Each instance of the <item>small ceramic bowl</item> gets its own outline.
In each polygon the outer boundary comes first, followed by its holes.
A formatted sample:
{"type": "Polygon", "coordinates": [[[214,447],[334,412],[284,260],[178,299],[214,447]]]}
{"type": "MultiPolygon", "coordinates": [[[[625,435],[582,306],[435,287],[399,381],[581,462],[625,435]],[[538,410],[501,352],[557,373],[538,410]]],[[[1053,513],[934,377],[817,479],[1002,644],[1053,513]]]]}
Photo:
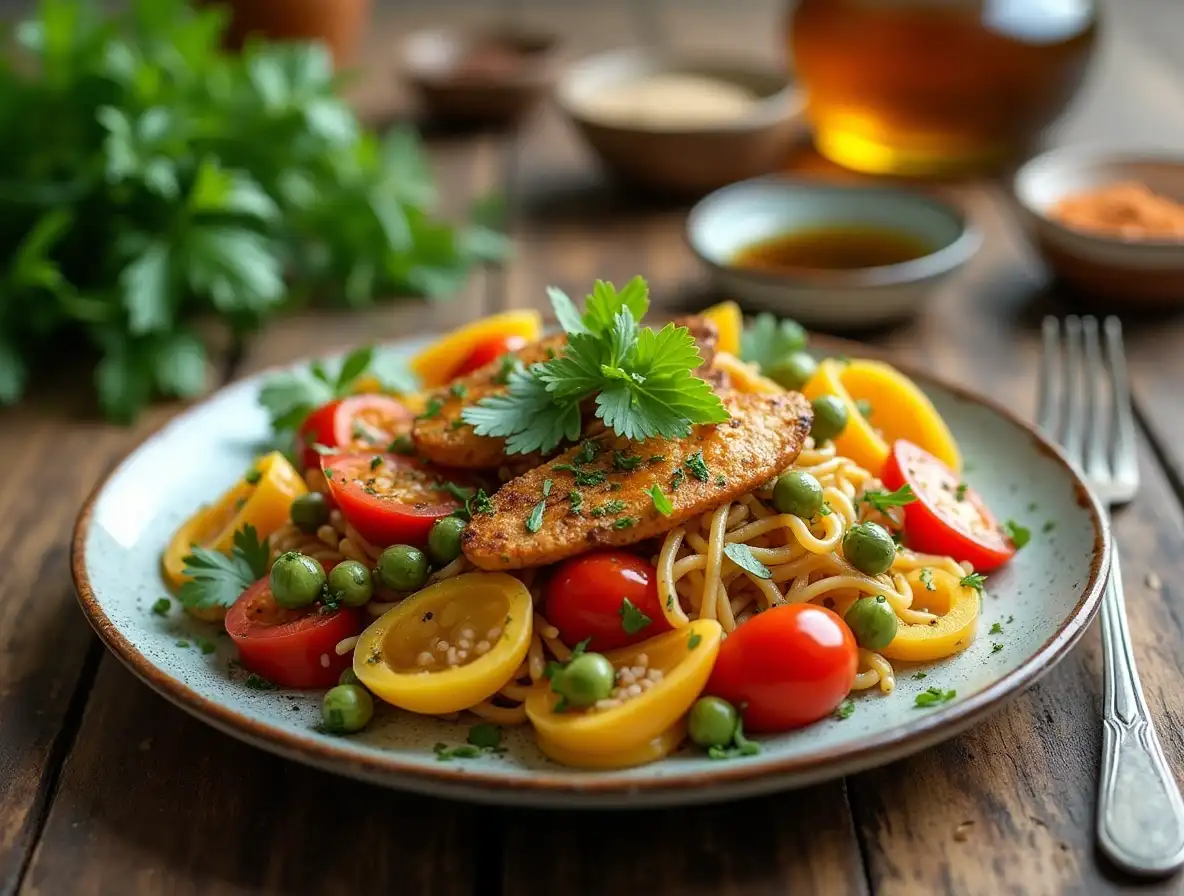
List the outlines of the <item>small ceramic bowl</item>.
{"type": "Polygon", "coordinates": [[[681,196],[700,196],[722,185],[775,170],[784,160],[791,146],[806,135],[803,94],[787,82],[784,72],[773,71],[743,62],[676,57],[648,49],[626,49],[595,55],[575,64],[559,81],[556,91],[557,102],[607,168],[627,183],[651,192],[681,196]],[[606,115],[595,103],[600,92],[658,74],[683,74],[715,79],[746,88],[758,97],[746,113],[705,123],[649,120],[606,115]]]}
{"type": "Polygon", "coordinates": [[[685,228],[690,248],[706,267],[719,291],[748,305],[765,308],[818,328],[845,329],[878,326],[900,321],[918,312],[940,283],[974,256],[982,242],[980,231],[956,207],[931,196],[902,189],[816,183],[772,176],[754,179],[723,188],[706,197],[692,209],[685,228]],[[934,248],[929,254],[896,264],[846,270],[806,269],[789,273],[732,266],[738,252],[762,240],[817,228],[870,228],[894,232],[934,248]]]}
{"type": "Polygon", "coordinates": [[[519,119],[545,95],[554,82],[554,53],[557,43],[554,37],[544,33],[501,29],[468,33],[444,29],[431,29],[412,33],[403,46],[403,75],[418,93],[425,112],[434,118],[447,121],[508,125],[519,119]]]}
{"type": "Polygon", "coordinates": [[[1014,192],[1036,244],[1052,270],[1087,296],[1115,304],[1145,308],[1166,308],[1184,305],[1184,240],[1129,239],[1073,229],[1050,217],[1050,210],[1065,196],[1124,182],[1138,182],[1162,197],[1184,204],[1184,158],[1152,155],[1106,153],[1094,150],[1064,149],[1043,154],[1025,164],[1014,177],[1014,192]]]}

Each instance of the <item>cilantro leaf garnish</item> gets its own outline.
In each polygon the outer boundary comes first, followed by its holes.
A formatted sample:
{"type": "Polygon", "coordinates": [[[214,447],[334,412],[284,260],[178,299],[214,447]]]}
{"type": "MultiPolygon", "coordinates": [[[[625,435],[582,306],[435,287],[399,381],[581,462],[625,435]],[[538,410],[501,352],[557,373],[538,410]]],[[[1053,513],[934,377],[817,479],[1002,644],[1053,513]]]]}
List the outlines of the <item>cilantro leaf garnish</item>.
{"type": "Polygon", "coordinates": [[[768,580],[772,578],[772,572],[754,556],[750,547],[743,543],[730,543],[724,546],[724,554],[738,566],[742,569],[762,579],[768,580]]]}
{"type": "Polygon", "coordinates": [[[654,508],[660,513],[665,516],[670,516],[673,512],[673,505],[669,498],[663,493],[660,485],[655,482],[648,491],[653,503],[654,508]]]}
{"type": "Polygon", "coordinates": [[[570,505],[570,514],[577,515],[581,513],[583,502],[583,498],[580,492],[574,489],[568,492],[568,498],[570,505]]]}
{"type": "Polygon", "coordinates": [[[907,505],[917,500],[915,495],[910,485],[906,483],[894,491],[873,490],[865,492],[862,497],[863,501],[881,513],[886,513],[889,508],[907,505]]]}
{"type": "Polygon", "coordinates": [[[635,441],[659,436],[670,440],[688,435],[692,424],[722,422],[729,417],[720,399],[706,382],[691,373],[702,361],[689,330],[669,324],[658,332],[637,326],[649,305],[646,282],[638,276],[619,292],[610,284],[597,281],[580,317],[570,299],[558,289],[549,290],[555,312],[568,334],[568,343],[562,355],[509,375],[507,392],[487,397],[462,412],[478,435],[505,438],[508,454],[551,451],[564,440],[575,441],[582,428],[580,404],[594,398],[596,416],[615,434],[635,441]]]}
{"type": "Polygon", "coordinates": [[[1016,521],[1009,519],[1003,523],[1002,528],[1017,550],[1021,549],[1028,544],[1031,538],[1031,533],[1029,529],[1016,521]]]}
{"type": "Polygon", "coordinates": [[[921,708],[933,707],[949,701],[955,698],[957,694],[955,689],[944,690],[934,687],[930,687],[925,691],[917,695],[915,699],[915,706],[921,708]]]}
{"type": "Polygon", "coordinates": [[[618,499],[614,499],[603,504],[591,510],[590,515],[594,517],[602,517],[608,515],[614,515],[619,513],[625,509],[627,505],[624,501],[618,499]]]}
{"type": "Polygon", "coordinates": [[[250,586],[266,574],[268,569],[269,553],[266,539],[260,541],[254,527],[248,524],[234,534],[232,550],[227,554],[194,545],[191,554],[185,557],[183,573],[188,579],[178,591],[177,598],[183,606],[193,609],[206,609],[214,607],[229,607],[250,586]]]}
{"type": "Polygon", "coordinates": [[[757,316],[750,325],[742,332],[741,349],[741,360],[758,364],[763,369],[767,369],[791,354],[804,349],[807,342],[807,332],[795,321],[788,319],[779,319],[772,314],[764,313],[757,316]]]}
{"type": "Polygon", "coordinates": [[[855,702],[850,698],[845,698],[839,705],[834,712],[835,717],[839,720],[844,720],[850,717],[853,713],[855,709],[855,702]]]}
{"type": "Polygon", "coordinates": [[[932,570],[927,567],[921,569],[918,576],[919,580],[924,586],[927,591],[935,591],[936,587],[933,582],[932,570]]]}
{"type": "Polygon", "coordinates": [[[983,592],[985,581],[987,577],[983,574],[979,573],[970,573],[963,577],[959,583],[962,587],[967,587],[975,589],[976,591],[983,592]]]}
{"type": "Polygon", "coordinates": [[[622,621],[622,628],[625,633],[631,635],[636,634],[651,624],[653,620],[627,598],[622,598],[622,603],[618,614],[622,621]]]}

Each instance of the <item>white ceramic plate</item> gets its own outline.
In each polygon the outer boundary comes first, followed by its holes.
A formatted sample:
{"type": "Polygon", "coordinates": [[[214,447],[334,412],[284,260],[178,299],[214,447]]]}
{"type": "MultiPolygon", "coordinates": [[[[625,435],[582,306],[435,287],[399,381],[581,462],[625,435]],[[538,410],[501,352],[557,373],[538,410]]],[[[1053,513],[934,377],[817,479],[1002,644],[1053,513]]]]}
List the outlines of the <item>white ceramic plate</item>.
{"type": "MultiPolygon", "coordinates": [[[[1108,531],[1094,499],[1057,450],[1006,411],[914,373],[953,430],[966,459],[967,477],[1002,518],[1015,518],[1031,527],[1034,539],[1009,566],[990,577],[979,638],[964,654],[924,667],[928,677],[918,682],[905,670],[895,694],[857,696],[855,712],[846,720],[828,719],[796,732],[761,738],[762,753],[748,758],[715,762],[688,748],[656,764],[622,771],[577,771],[551,763],[535,749],[529,727],[507,732],[505,755],[439,762],[433,752],[434,743],[463,744],[468,727],[381,707],[367,731],[347,738],[318,733],[321,692],[252,691],[228,671],[235,649],[216,627],[186,618],[176,604],[165,618],[152,613],[152,604],[167,591],[159,571],[161,550],[181,521],[237,479],[269,436],[268,419],[256,403],[260,376],[238,382],[178,417],[134,450],[99,487],[81,511],[74,538],[72,563],[82,608],[108,647],[144,681],[174,703],[229,734],[294,760],[394,787],[481,802],[543,806],[643,807],[718,801],[805,785],[888,762],[945,739],[984,717],[1036,679],[1071,648],[1096,612],[1107,565],[1108,531]],[[914,695],[931,686],[957,689],[957,698],[934,709],[915,708],[914,695]],[[986,633],[995,621],[1004,623],[1002,636],[986,633]],[[203,640],[217,646],[210,654],[198,648],[203,640]]],[[[391,346],[393,353],[408,357],[423,340],[391,346]]]]}

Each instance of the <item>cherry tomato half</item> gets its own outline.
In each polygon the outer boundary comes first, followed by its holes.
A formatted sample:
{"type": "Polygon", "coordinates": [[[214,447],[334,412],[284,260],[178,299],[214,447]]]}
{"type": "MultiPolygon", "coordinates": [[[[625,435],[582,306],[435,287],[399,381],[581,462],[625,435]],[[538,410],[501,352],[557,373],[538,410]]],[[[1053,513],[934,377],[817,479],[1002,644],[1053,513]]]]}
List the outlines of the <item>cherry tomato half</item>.
{"type": "Polygon", "coordinates": [[[334,648],[342,640],[359,634],[363,627],[363,617],[359,609],[345,607],[326,613],[319,605],[298,609],[286,609],[277,604],[270,591],[268,578],[264,577],[244,591],[226,614],[225,628],[237,648],[244,667],[281,687],[306,689],[333,687],[342,671],[352,665],[352,655],[338,656],[334,648]]]}
{"type": "Polygon", "coordinates": [[[740,708],[746,731],[778,732],[810,724],[831,713],[850,692],[857,670],[857,646],[851,631],[837,614],[825,608],[810,604],[791,604],[772,608],[759,614],[728,635],[721,648],[705,693],[718,696],[740,708]]]}
{"type": "Polygon", "coordinates": [[[331,402],[312,412],[301,426],[297,435],[297,448],[306,469],[319,467],[320,456],[312,446],[318,444],[331,448],[348,448],[384,450],[395,437],[408,431],[413,420],[413,413],[394,397],[376,394],[359,394],[331,402]]]}
{"type": "Polygon", "coordinates": [[[1015,548],[1000,528],[995,518],[977,493],[960,482],[958,476],[939,459],[910,442],[899,440],[894,443],[881,477],[886,488],[895,490],[908,483],[918,500],[904,506],[907,546],[919,552],[950,555],[959,561],[968,561],[979,571],[989,571],[1003,564],[1015,554],[1015,548]]]}
{"type": "Polygon", "coordinates": [[[518,350],[526,345],[527,341],[519,335],[509,334],[491,337],[475,346],[464,359],[454,373],[454,378],[466,375],[499,358],[506,353],[518,350]]]}
{"type": "Polygon", "coordinates": [[[631,553],[620,551],[597,551],[567,560],[558,566],[548,583],[545,596],[546,618],[559,630],[561,640],[570,647],[590,637],[589,649],[595,651],[611,650],[646,640],[671,629],[660,607],[657,586],[657,572],[649,562],[631,553]],[[627,599],[633,608],[625,605],[627,599]]]}
{"type": "Polygon", "coordinates": [[[455,474],[441,474],[410,458],[391,454],[355,453],[323,456],[320,460],[333,497],[342,513],[363,538],[383,547],[395,544],[425,545],[431,528],[435,521],[451,514],[463,505],[457,497],[442,487],[444,481],[455,480],[455,474]]]}

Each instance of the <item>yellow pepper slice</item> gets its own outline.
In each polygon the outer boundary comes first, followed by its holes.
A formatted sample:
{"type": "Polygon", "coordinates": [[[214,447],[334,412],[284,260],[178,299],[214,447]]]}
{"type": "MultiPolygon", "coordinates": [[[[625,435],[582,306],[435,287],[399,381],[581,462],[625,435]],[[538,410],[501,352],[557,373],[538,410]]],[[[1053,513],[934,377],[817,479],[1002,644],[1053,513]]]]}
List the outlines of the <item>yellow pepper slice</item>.
{"type": "Polygon", "coordinates": [[[737,303],[729,300],[710,307],[702,312],[702,316],[715,323],[719,331],[717,346],[717,351],[724,352],[737,357],[741,349],[741,336],[743,328],[743,318],[741,310],[737,303]]]}
{"type": "Polygon", "coordinates": [[[778,394],[786,391],[783,387],[774,381],[760,374],[753,365],[747,364],[728,352],[720,351],[715,356],[712,367],[728,373],[733,388],[740,392],[754,394],[778,394]]]}
{"type": "Polygon", "coordinates": [[[202,508],[184,522],[174,535],[164,553],[163,564],[165,578],[172,587],[177,588],[186,580],[183,574],[184,558],[190,553],[193,544],[224,552],[232,547],[234,533],[249,524],[255,528],[260,539],[267,538],[289,519],[291,504],[295,498],[308,492],[302,477],[280,452],[272,452],[258,459],[248,472],[215,502],[202,508]]]}
{"type": "Polygon", "coordinates": [[[419,378],[425,388],[437,387],[448,382],[457,368],[477,345],[495,337],[518,336],[528,342],[538,341],[542,332],[542,319],[540,314],[533,310],[515,310],[489,316],[461,327],[447,334],[417,354],[410,362],[409,367],[419,378]]]}
{"type": "Polygon", "coordinates": [[[540,751],[554,761],[571,767],[601,770],[622,769],[650,763],[664,758],[677,749],[685,738],[687,730],[685,720],[680,720],[673,726],[646,743],[620,752],[601,754],[576,751],[557,745],[536,731],[536,741],[540,751]]]}
{"type": "Polygon", "coordinates": [[[905,439],[921,447],[940,459],[956,472],[961,470],[961,456],[951,432],[928,398],[911,380],[889,365],[877,361],[825,359],[803,391],[810,399],[829,394],[838,396],[848,408],[848,426],[835,442],[838,451],[878,475],[887,459],[892,443],[899,439],[905,439]],[[859,412],[856,401],[867,401],[871,407],[870,421],[859,412]]]}
{"type": "Polygon", "coordinates": [[[975,589],[960,585],[960,580],[951,573],[938,569],[930,569],[926,578],[932,591],[922,579],[922,569],[910,571],[907,577],[914,596],[913,609],[926,610],[940,616],[935,624],[900,624],[893,640],[879,652],[886,658],[912,662],[927,662],[951,656],[967,648],[973,640],[977,629],[981,597],[975,589]]]}
{"type": "Polygon", "coordinates": [[[717,621],[700,619],[685,627],[656,636],[638,644],[605,654],[616,668],[635,665],[640,654],[646,654],[649,669],[660,669],[664,676],[649,689],[615,707],[599,710],[554,712],[558,698],[547,685],[536,687],[526,699],[526,712],[542,742],[553,751],[565,751],[585,758],[585,762],[602,761],[609,762],[622,755],[634,756],[686,714],[707,683],[722,641],[722,629],[717,621]]]}
{"type": "Polygon", "coordinates": [[[478,572],[443,580],[416,593],[380,617],[363,632],[355,646],[353,668],[356,675],[374,695],[391,704],[410,711],[427,714],[442,714],[460,711],[488,699],[512,679],[525,658],[531,641],[533,612],[530,591],[517,579],[507,574],[478,572]]]}

